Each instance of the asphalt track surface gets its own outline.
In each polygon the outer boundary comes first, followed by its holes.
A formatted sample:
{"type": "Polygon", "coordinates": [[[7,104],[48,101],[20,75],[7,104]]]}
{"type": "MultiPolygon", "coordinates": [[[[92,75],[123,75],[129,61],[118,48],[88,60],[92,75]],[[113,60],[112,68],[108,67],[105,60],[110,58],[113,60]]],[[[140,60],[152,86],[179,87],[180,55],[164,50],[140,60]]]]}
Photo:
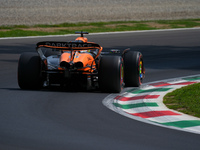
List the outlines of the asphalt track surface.
{"type": "MultiPolygon", "coordinates": [[[[61,91],[52,89],[48,90],[44,89],[39,91],[20,90],[17,84],[17,67],[19,55],[23,52],[30,51],[35,51],[35,44],[40,41],[47,40],[73,40],[76,36],[62,37],[50,38],[52,37],[40,38],[10,39],[0,40],[0,134],[0,150],[62,150],[123,150],[128,150],[132,149],[143,150],[179,150],[190,149],[194,150],[199,148],[200,135],[156,126],[133,120],[120,115],[110,110],[103,105],[102,100],[110,93],[103,93],[96,91],[91,92],[67,91],[61,91]]],[[[144,61],[146,68],[146,76],[145,83],[158,80],[191,75],[200,74],[200,41],[200,29],[172,31],[142,32],[114,34],[98,35],[88,35],[89,41],[96,41],[106,49],[115,48],[124,49],[128,47],[134,50],[138,50],[142,52],[144,57],[144,61]]]]}

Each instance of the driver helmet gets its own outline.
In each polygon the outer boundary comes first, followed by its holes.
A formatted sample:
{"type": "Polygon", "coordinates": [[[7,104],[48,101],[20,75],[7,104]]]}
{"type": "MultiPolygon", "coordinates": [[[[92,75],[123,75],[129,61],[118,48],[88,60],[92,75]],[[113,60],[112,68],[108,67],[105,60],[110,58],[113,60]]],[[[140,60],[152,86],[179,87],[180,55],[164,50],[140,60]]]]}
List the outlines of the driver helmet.
{"type": "Polygon", "coordinates": [[[84,42],[84,43],[88,42],[88,39],[85,37],[78,37],[78,39],[77,37],[75,41],[78,42],[84,42]]]}

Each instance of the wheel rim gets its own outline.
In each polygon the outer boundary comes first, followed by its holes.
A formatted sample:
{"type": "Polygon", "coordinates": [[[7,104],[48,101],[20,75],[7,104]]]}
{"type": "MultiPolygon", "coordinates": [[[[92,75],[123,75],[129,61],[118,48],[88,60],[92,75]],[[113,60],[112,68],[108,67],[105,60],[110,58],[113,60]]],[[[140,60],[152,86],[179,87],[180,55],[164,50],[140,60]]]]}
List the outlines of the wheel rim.
{"type": "Polygon", "coordinates": [[[141,60],[141,56],[139,59],[139,69],[138,67],[139,71],[139,84],[141,85],[143,77],[143,61],[141,60]]]}

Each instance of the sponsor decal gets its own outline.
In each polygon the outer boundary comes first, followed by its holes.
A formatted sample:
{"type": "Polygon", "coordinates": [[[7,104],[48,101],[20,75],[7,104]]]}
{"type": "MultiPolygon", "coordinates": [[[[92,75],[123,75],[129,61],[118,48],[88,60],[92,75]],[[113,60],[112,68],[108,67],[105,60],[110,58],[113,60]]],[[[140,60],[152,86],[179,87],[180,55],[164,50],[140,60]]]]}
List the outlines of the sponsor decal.
{"type": "Polygon", "coordinates": [[[56,47],[70,47],[74,48],[75,47],[92,47],[93,45],[89,43],[71,43],[65,42],[67,43],[61,42],[46,42],[45,45],[56,47]]]}

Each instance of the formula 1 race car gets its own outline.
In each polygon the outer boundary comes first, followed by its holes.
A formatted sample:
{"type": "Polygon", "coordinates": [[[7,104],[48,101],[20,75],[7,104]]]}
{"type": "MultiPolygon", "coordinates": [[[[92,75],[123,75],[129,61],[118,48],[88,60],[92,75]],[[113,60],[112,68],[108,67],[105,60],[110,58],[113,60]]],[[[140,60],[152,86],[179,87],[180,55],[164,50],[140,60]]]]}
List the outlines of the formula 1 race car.
{"type": "Polygon", "coordinates": [[[65,42],[45,41],[37,43],[36,49],[37,53],[27,52],[22,54],[19,59],[18,66],[18,84],[21,89],[41,89],[42,87],[57,86],[61,86],[71,88],[71,87],[76,88],[80,87],[88,90],[91,89],[97,88],[104,92],[120,92],[124,86],[130,87],[128,86],[136,87],[140,86],[144,78],[145,71],[143,63],[143,57],[141,53],[136,51],[132,51],[128,49],[124,50],[120,55],[120,50],[110,50],[110,52],[102,52],[103,49],[100,45],[93,42],[88,42],[88,41],[84,34],[88,34],[88,32],[80,32],[76,32],[77,34],[81,34],[81,37],[76,38],[76,40],[71,42],[65,42]]]}

